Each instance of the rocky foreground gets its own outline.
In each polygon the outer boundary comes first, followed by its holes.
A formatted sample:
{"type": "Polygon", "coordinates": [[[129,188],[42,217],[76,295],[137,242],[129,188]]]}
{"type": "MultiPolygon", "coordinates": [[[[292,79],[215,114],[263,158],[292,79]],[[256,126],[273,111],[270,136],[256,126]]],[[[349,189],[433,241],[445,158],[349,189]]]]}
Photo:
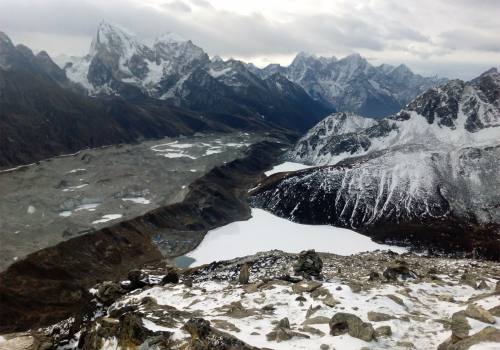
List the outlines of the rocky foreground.
{"type": "Polygon", "coordinates": [[[500,263],[423,257],[408,253],[401,255],[388,251],[378,251],[348,256],[317,254],[313,251],[294,254],[272,251],[243,258],[215,263],[181,271],[169,266],[156,266],[130,272],[126,281],[100,283],[90,290],[94,297],[94,308],[50,327],[24,333],[4,334],[0,339],[0,349],[275,349],[485,349],[500,349],[500,263]]]}

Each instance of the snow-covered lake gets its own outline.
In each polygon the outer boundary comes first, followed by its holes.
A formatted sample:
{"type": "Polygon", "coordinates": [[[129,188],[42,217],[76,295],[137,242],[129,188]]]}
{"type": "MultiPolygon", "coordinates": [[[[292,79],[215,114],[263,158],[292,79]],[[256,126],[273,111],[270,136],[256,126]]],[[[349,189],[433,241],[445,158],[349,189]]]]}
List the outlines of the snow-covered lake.
{"type": "Polygon", "coordinates": [[[252,209],[252,218],[246,221],[240,221],[209,231],[202,242],[197,248],[185,256],[194,260],[193,265],[207,264],[217,260],[225,260],[254,254],[258,252],[278,249],[286,252],[297,253],[303,250],[312,249],[321,252],[335,253],[341,255],[347,255],[380,249],[390,249],[399,253],[406,252],[405,248],[380,244],[374,242],[368,237],[350,230],[326,225],[307,225],[295,223],[285,219],[280,218],[261,209],[252,209]]]}

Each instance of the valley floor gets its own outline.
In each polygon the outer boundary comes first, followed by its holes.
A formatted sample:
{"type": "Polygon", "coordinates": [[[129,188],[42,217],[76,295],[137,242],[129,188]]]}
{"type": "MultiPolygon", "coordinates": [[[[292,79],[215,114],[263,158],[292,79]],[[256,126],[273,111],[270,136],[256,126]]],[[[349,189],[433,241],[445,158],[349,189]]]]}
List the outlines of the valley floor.
{"type": "Polygon", "coordinates": [[[93,231],[119,221],[130,219],[162,206],[181,201],[188,190],[189,184],[215,167],[240,157],[248,146],[263,139],[263,135],[239,133],[203,135],[191,137],[168,138],[131,145],[122,145],[81,151],[77,154],[49,159],[32,165],[0,172],[0,242],[0,271],[30,253],[79,235],[93,231]]]}

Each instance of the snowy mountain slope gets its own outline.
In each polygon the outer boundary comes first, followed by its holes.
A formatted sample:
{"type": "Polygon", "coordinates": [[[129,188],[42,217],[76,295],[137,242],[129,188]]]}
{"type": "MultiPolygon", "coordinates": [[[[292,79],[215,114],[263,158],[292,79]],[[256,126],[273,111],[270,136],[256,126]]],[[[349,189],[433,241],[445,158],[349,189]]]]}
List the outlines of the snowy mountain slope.
{"type": "Polygon", "coordinates": [[[395,115],[377,121],[363,118],[353,114],[339,113],[331,115],[311,129],[307,134],[298,141],[288,156],[291,160],[317,165],[333,164],[346,158],[363,155],[397,146],[422,145],[429,149],[449,150],[469,146],[489,145],[500,142],[500,109],[499,105],[500,75],[495,71],[483,75],[477,80],[465,83],[456,79],[443,86],[431,89],[420,96],[395,115]]]}
{"type": "Polygon", "coordinates": [[[167,34],[158,38],[152,46],[147,46],[125,30],[104,22],[99,25],[88,55],[82,58],[74,58],[64,66],[68,78],[84,87],[90,96],[103,95],[117,95],[127,99],[138,100],[152,98],[177,106],[184,107],[198,111],[257,116],[270,122],[302,130],[309,128],[333,109],[314,100],[297,85],[290,82],[279,86],[271,81],[271,77],[262,78],[254,74],[242,63],[232,59],[225,61],[217,57],[211,60],[203,50],[190,41],[173,34],[167,34]]]}
{"type": "Polygon", "coordinates": [[[363,117],[350,114],[339,113],[329,117],[310,130],[289,153],[290,160],[321,166],[283,175],[275,175],[267,179],[254,192],[253,203],[280,216],[304,223],[329,224],[356,229],[380,240],[404,242],[457,253],[478,251],[489,258],[499,259],[500,203],[500,113],[500,74],[493,70],[470,82],[452,81],[443,87],[429,90],[393,116],[377,121],[371,120],[365,125],[358,124],[363,117]]]}
{"type": "Polygon", "coordinates": [[[273,64],[260,70],[253,66],[250,66],[254,73],[265,77],[278,72],[303,87],[313,98],[333,106],[339,111],[355,112],[364,116],[373,117],[383,117],[396,112],[414,98],[429,88],[443,83],[447,80],[434,77],[428,78],[415,74],[405,65],[395,67],[385,64],[377,67],[373,66],[365,59],[358,54],[354,54],[338,60],[334,57],[320,57],[302,52],[297,55],[289,67],[283,67],[273,64]]]}

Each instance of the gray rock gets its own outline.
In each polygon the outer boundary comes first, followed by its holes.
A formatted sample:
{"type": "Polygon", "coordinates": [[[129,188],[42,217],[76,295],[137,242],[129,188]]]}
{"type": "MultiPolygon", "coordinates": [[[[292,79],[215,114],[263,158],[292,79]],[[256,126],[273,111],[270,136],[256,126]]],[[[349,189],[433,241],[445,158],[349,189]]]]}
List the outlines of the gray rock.
{"type": "Polygon", "coordinates": [[[316,305],[314,308],[311,304],[310,306],[306,313],[306,319],[309,318],[315,313],[319,310],[321,309],[321,307],[320,305],[316,305]]]}
{"type": "Polygon", "coordinates": [[[250,273],[248,264],[246,263],[242,264],[241,266],[238,280],[240,284],[248,284],[249,280],[250,273]]]}
{"type": "Polygon", "coordinates": [[[498,342],[500,347],[500,330],[491,326],[489,326],[476,333],[464,339],[454,342],[452,338],[449,339],[439,345],[438,350],[467,350],[472,346],[480,343],[487,342],[498,342]]]}
{"type": "Polygon", "coordinates": [[[465,311],[459,311],[452,315],[451,323],[452,339],[456,341],[463,339],[469,336],[469,332],[471,328],[467,320],[465,311]]]}
{"type": "Polygon", "coordinates": [[[411,278],[417,278],[416,274],[410,270],[408,265],[406,261],[397,260],[392,264],[387,267],[383,273],[383,275],[386,279],[390,281],[394,281],[400,278],[404,280],[411,278]]]}
{"type": "Polygon", "coordinates": [[[318,288],[322,286],[322,284],[318,282],[314,281],[300,281],[302,282],[295,283],[292,287],[293,292],[298,294],[306,292],[312,292],[318,288]]]}
{"type": "Polygon", "coordinates": [[[110,305],[119,298],[127,292],[118,284],[114,282],[107,281],[100,284],[97,289],[96,297],[105,305],[110,305]]]}
{"type": "Polygon", "coordinates": [[[331,295],[327,297],[323,300],[323,302],[326,306],[333,307],[341,303],[331,295]]]}
{"type": "Polygon", "coordinates": [[[330,327],[330,334],[335,336],[347,333],[351,336],[368,342],[375,338],[375,332],[371,324],[363,321],[358,317],[352,314],[346,313],[340,312],[342,313],[336,313],[331,319],[329,323],[330,327]]]}
{"type": "Polygon", "coordinates": [[[327,324],[331,321],[330,320],[328,317],[322,316],[315,316],[317,317],[312,317],[308,318],[302,323],[305,327],[307,325],[320,324],[327,324]]]}
{"type": "Polygon", "coordinates": [[[379,312],[377,312],[369,311],[367,314],[368,320],[373,322],[377,322],[386,321],[396,318],[394,316],[387,314],[379,312]]]}
{"type": "Polygon", "coordinates": [[[304,326],[304,327],[300,329],[300,331],[308,333],[312,335],[316,335],[317,336],[322,337],[326,334],[325,333],[318,329],[310,326],[304,326]]]}
{"type": "Polygon", "coordinates": [[[461,277],[461,282],[472,287],[475,289],[477,289],[477,281],[476,276],[468,272],[465,272],[461,277]]]}
{"type": "Polygon", "coordinates": [[[496,317],[500,317],[500,305],[498,305],[488,310],[492,315],[496,317]]]}
{"type": "Polygon", "coordinates": [[[466,316],[483,322],[493,324],[496,322],[494,317],[493,317],[489,311],[480,306],[473,304],[469,304],[465,311],[466,316]]]}
{"type": "Polygon", "coordinates": [[[382,336],[391,336],[392,334],[392,330],[390,326],[380,326],[375,329],[375,333],[377,337],[382,336]]]}
{"type": "Polygon", "coordinates": [[[308,251],[303,251],[299,254],[298,261],[294,265],[294,271],[296,275],[300,275],[307,279],[316,278],[321,278],[321,274],[323,266],[323,262],[317,253],[313,250],[306,250],[308,251]]]}
{"type": "Polygon", "coordinates": [[[478,286],[476,287],[481,290],[485,290],[489,289],[489,287],[486,281],[484,280],[485,279],[481,280],[478,286]]]}
{"type": "Polygon", "coordinates": [[[171,267],[169,267],[166,272],[165,276],[162,279],[161,283],[162,285],[169,284],[178,284],[180,280],[179,272],[178,269],[171,267]]]}
{"type": "Polygon", "coordinates": [[[278,324],[279,329],[280,328],[291,329],[289,320],[286,316],[285,318],[281,319],[278,324]]]}

